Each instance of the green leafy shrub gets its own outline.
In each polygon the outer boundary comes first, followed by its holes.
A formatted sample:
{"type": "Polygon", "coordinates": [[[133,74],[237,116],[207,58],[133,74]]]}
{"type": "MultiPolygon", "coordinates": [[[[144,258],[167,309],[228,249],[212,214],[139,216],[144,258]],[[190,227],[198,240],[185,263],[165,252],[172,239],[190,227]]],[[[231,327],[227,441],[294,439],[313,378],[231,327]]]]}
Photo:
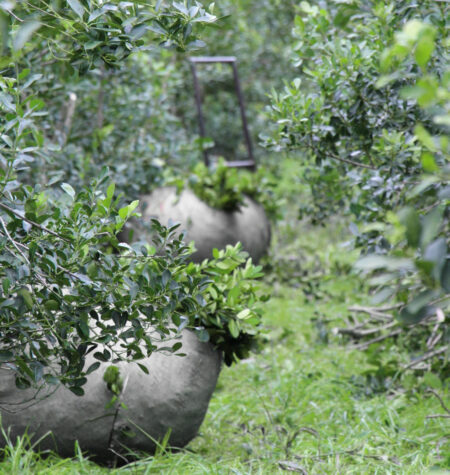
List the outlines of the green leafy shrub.
{"type": "MultiPolygon", "coordinates": [[[[415,141],[414,126],[419,120],[432,131],[436,129],[428,114],[410,100],[401,95],[400,90],[414,79],[416,65],[409,60],[403,75],[396,75],[389,84],[377,86],[381,58],[395,34],[408,19],[418,15],[426,17],[439,33],[431,59],[432,69],[443,75],[445,68],[443,49],[445,7],[439,2],[424,1],[416,4],[354,1],[350,2],[323,2],[318,5],[301,2],[294,29],[293,62],[299,77],[286,85],[284,91],[272,93],[272,118],[278,125],[278,132],[266,142],[269,147],[303,151],[307,171],[302,178],[310,186],[312,199],[301,207],[301,216],[311,216],[315,223],[320,223],[336,212],[350,214],[357,223],[377,221],[388,211],[404,202],[408,185],[421,173],[420,162],[421,147],[415,141]]],[[[381,251],[387,244],[375,229],[368,233],[356,233],[357,244],[381,251]]]]}
{"type": "Polygon", "coordinates": [[[2,213],[0,220],[0,251],[2,288],[0,295],[0,304],[2,319],[1,346],[1,360],[17,371],[17,383],[19,387],[26,387],[33,383],[61,381],[77,394],[81,394],[86,375],[99,365],[84,368],[85,357],[91,350],[99,361],[111,361],[124,358],[138,360],[151,353],[155,348],[148,329],[156,327],[162,339],[170,337],[169,325],[174,313],[190,314],[197,309],[195,295],[199,290],[197,281],[187,282],[179,289],[187,249],[180,240],[174,239],[172,231],[160,227],[157,238],[163,253],[159,258],[119,243],[116,237],[128,217],[132,216],[137,201],[117,210],[113,184],[103,191],[108,175],[107,170],[92,187],[77,194],[69,184],[62,184],[67,197],[53,203],[40,188],[20,187],[0,201],[2,213]]]}
{"type": "MultiPolygon", "coordinates": [[[[66,183],[55,187],[71,164],[57,164],[55,160],[70,157],[70,150],[60,151],[67,144],[57,134],[67,134],[65,126],[58,132],[52,127],[63,114],[50,119],[48,110],[56,111],[61,103],[51,101],[49,110],[44,100],[53,99],[75,83],[82,88],[83,84],[80,74],[96,68],[100,71],[116,66],[132,52],[155,40],[180,49],[196,48],[199,44],[191,28],[209,23],[215,19],[198,4],[149,5],[134,2],[104,5],[96,1],[47,4],[37,1],[0,4],[0,21],[3,55],[0,60],[0,277],[1,281],[0,296],[0,362],[16,372],[16,384],[23,389],[31,385],[64,383],[77,395],[82,395],[87,375],[98,368],[100,362],[113,362],[124,359],[138,362],[156,350],[155,341],[168,341],[170,351],[178,351],[181,344],[172,340],[186,326],[204,336],[204,327],[199,319],[207,278],[201,269],[190,266],[186,261],[189,250],[175,234],[175,227],[168,229],[155,222],[155,246],[131,247],[118,241],[117,235],[138,204],[137,200],[123,206],[124,197],[116,193],[109,169],[97,164],[93,179],[85,189],[66,183]],[[91,353],[99,361],[85,368],[86,354],[91,353]]],[[[99,149],[115,143],[107,138],[114,128],[107,124],[94,133],[91,147],[99,149]]],[[[244,285],[237,301],[237,314],[246,304],[244,285]]],[[[252,309],[254,294],[250,287],[247,306],[252,309]]],[[[231,313],[232,305],[220,307],[231,313]]],[[[85,157],[87,166],[92,155],[85,157]]],[[[215,272],[211,263],[209,273],[215,272]]]]}
{"type": "Polygon", "coordinates": [[[225,363],[230,366],[234,361],[247,357],[250,350],[257,345],[262,312],[261,305],[269,297],[261,295],[261,290],[256,280],[263,276],[262,267],[253,265],[246,252],[242,251],[241,243],[237,243],[235,247],[229,246],[224,250],[213,250],[213,260],[207,260],[200,264],[191,264],[191,268],[205,275],[208,279],[208,284],[203,295],[202,308],[199,313],[199,322],[205,329],[205,338],[212,342],[223,353],[225,363]]]}
{"type": "MultiPolygon", "coordinates": [[[[327,221],[334,212],[353,217],[351,228],[363,257],[358,266],[367,270],[377,270],[371,282],[375,290],[374,304],[395,300],[389,320],[389,331],[396,336],[402,332],[401,345],[426,359],[437,354],[436,369],[445,367],[445,353],[448,349],[448,325],[445,315],[448,311],[448,66],[448,41],[446,37],[446,7],[440,2],[403,3],[373,2],[325,2],[315,5],[302,1],[294,30],[295,43],[293,54],[299,77],[286,85],[283,92],[272,94],[272,118],[277,121],[278,131],[266,144],[279,148],[298,149],[304,152],[307,171],[302,177],[310,186],[312,199],[300,212],[311,217],[316,224],[327,221]],[[420,23],[418,17],[427,19],[420,23]]],[[[383,337],[390,337],[387,329],[383,337]]]]}
{"type": "MultiPolygon", "coordinates": [[[[113,200],[114,186],[110,185],[104,193],[101,186],[108,177],[107,171],[90,189],[76,194],[69,184],[62,185],[69,199],[51,204],[44,194],[27,189],[23,190],[23,205],[19,204],[20,191],[15,192],[16,201],[10,204],[3,201],[0,206],[5,213],[0,219],[0,254],[2,287],[0,291],[0,306],[2,314],[1,361],[17,371],[17,385],[24,388],[34,383],[65,383],[75,394],[81,394],[86,375],[98,368],[98,363],[85,368],[85,356],[92,351],[98,361],[140,360],[156,350],[155,341],[171,340],[185,327],[194,329],[203,341],[210,340],[223,353],[227,364],[245,356],[253,344],[258,331],[259,313],[254,279],[261,276],[260,268],[255,268],[249,260],[244,268],[237,268],[245,263],[246,255],[237,247],[218,252],[215,259],[196,265],[186,263],[189,252],[175,232],[177,226],[168,229],[154,221],[155,246],[136,249],[118,241],[116,237],[128,217],[132,216],[137,202],[116,210],[118,199],[113,200]]],[[[182,346],[176,341],[169,349],[176,351],[182,346]]]]}
{"type": "Polygon", "coordinates": [[[275,183],[262,166],[255,172],[228,167],[223,159],[221,159],[209,169],[202,161],[198,163],[186,179],[171,176],[167,178],[167,183],[176,185],[180,192],[186,185],[203,201],[211,207],[228,211],[238,211],[241,207],[245,206],[244,197],[247,196],[263,206],[269,217],[276,219],[279,215],[280,200],[275,196],[275,183]]]}
{"type": "Polygon", "coordinates": [[[140,195],[149,193],[162,182],[164,168],[186,163],[197,154],[197,148],[187,133],[180,120],[174,113],[173,90],[183,79],[176,65],[170,61],[170,52],[163,50],[137,52],[131,55],[119,65],[111,69],[98,66],[81,76],[65,75],[56,67],[34,68],[35,73],[44,74],[44,78],[31,86],[32,91],[45,101],[47,114],[42,120],[45,139],[54,148],[47,161],[41,159],[32,166],[36,180],[57,177],[77,187],[86,186],[91,179],[97,177],[104,165],[109,168],[118,190],[130,199],[138,199],[140,195]],[[60,83],[58,88],[52,87],[55,82],[60,83]]]}
{"type": "Polygon", "coordinates": [[[59,179],[70,183],[77,188],[85,186],[107,165],[115,175],[114,182],[131,200],[150,190],[160,179],[162,165],[169,156],[173,163],[190,144],[173,113],[173,106],[167,99],[171,88],[181,80],[173,66],[163,61],[168,54],[152,45],[159,44],[169,50],[192,51],[203,45],[198,36],[198,32],[215,21],[215,17],[196,2],[190,2],[187,8],[183,2],[155,2],[145,5],[139,2],[106,3],[95,1],[46,3],[38,0],[27,2],[10,2],[0,7],[0,28],[2,32],[2,50],[0,58],[0,69],[3,75],[18,80],[17,86],[39,119],[39,131],[33,131],[39,136],[40,150],[29,163],[34,182],[46,182],[59,179]]]}
{"type": "MultiPolygon", "coordinates": [[[[78,0],[72,0],[66,3],[47,3],[41,0],[5,3],[1,8],[2,14],[3,46],[4,52],[14,54],[23,50],[41,49],[43,56],[50,53],[59,60],[69,61],[71,66],[81,71],[86,71],[91,68],[92,64],[100,60],[107,66],[115,66],[138,48],[146,47],[147,42],[160,41],[163,46],[176,48],[181,51],[196,49],[199,45],[199,41],[192,31],[193,24],[197,22],[201,26],[214,22],[216,17],[207,12],[199,2],[190,2],[189,8],[184,3],[172,2],[168,5],[163,2],[150,3],[130,2],[115,4],[105,4],[96,0],[89,0],[82,3],[78,0]]],[[[3,58],[3,65],[8,64],[11,59],[3,58]]]]}
{"type": "Polygon", "coordinates": [[[192,173],[188,176],[187,183],[188,185],[200,199],[212,207],[229,211],[234,211],[239,210],[244,203],[244,197],[239,187],[239,175],[236,169],[229,169],[224,160],[221,160],[211,169],[201,162],[196,165],[192,173]]]}
{"type": "Polygon", "coordinates": [[[414,183],[408,185],[405,202],[402,208],[388,214],[387,224],[377,223],[392,248],[388,256],[369,255],[357,262],[360,269],[379,270],[373,278],[372,282],[377,290],[378,301],[394,297],[403,304],[398,313],[398,318],[402,324],[409,325],[419,324],[435,316],[443,331],[440,348],[444,353],[448,340],[448,322],[445,316],[450,309],[450,260],[449,256],[450,152],[449,148],[450,104],[450,78],[448,73],[441,76],[429,69],[431,56],[434,49],[437,30],[427,23],[413,20],[405,24],[402,30],[396,34],[394,43],[385,51],[381,65],[385,72],[391,74],[380,77],[379,86],[392,82],[396,77],[405,75],[412,50],[417,67],[415,80],[401,91],[402,96],[428,111],[440,134],[432,135],[421,123],[415,126],[414,133],[422,148],[420,163],[422,171],[414,183]]]}

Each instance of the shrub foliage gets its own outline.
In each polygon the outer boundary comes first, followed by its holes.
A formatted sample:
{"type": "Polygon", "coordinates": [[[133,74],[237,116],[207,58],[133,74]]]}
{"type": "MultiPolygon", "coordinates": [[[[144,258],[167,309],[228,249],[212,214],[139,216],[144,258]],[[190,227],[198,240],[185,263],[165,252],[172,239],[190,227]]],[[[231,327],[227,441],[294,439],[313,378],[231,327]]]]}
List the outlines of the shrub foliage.
{"type": "MultiPolygon", "coordinates": [[[[133,215],[138,201],[127,204],[120,191],[138,194],[139,186],[130,189],[122,176],[116,191],[110,170],[104,166],[107,153],[114,149],[116,158],[130,149],[128,135],[111,136],[112,129],[103,116],[102,92],[110,80],[119,82],[117,72],[131,53],[154,48],[155,43],[182,51],[203,46],[196,35],[203,26],[212,24],[216,18],[198,2],[99,2],[95,0],[72,0],[46,3],[40,0],[22,2],[0,2],[0,28],[2,35],[0,66],[0,296],[0,362],[16,372],[16,385],[22,388],[41,383],[64,384],[80,396],[87,375],[104,362],[126,359],[138,362],[156,350],[155,342],[167,341],[165,350],[178,351],[181,345],[175,338],[184,327],[195,329],[203,340],[209,339],[212,317],[208,304],[220,314],[210,339],[223,350],[228,363],[245,353],[242,347],[251,345],[259,322],[253,309],[257,299],[253,280],[260,272],[249,263],[242,271],[233,270],[246,259],[238,248],[228,250],[211,262],[198,267],[186,262],[189,251],[175,234],[175,227],[167,229],[155,221],[155,243],[136,248],[118,242],[117,235],[127,219],[133,215]],[[87,91],[80,112],[89,115],[96,106],[84,108],[94,96],[100,104],[91,136],[74,128],[78,135],[70,137],[75,104],[73,95],[85,87],[87,91]],[[233,293],[230,283],[222,284],[220,300],[211,290],[214,280],[226,268],[233,271],[233,293]],[[247,343],[226,347],[221,343],[244,336],[247,343]],[[88,367],[84,364],[90,352],[99,361],[88,367]]],[[[113,104],[123,104],[129,96],[128,90],[115,83],[113,104]]],[[[132,165],[137,167],[142,133],[130,143],[137,149],[132,165]]],[[[130,76],[143,67],[131,62],[130,76]]],[[[157,160],[152,168],[144,178],[148,178],[158,166],[157,160]]],[[[127,123],[126,113],[117,123],[127,123]]],[[[136,175],[146,167],[141,163],[136,175]]]]}
{"type": "MultiPolygon", "coordinates": [[[[307,157],[307,170],[303,177],[311,190],[312,200],[300,210],[301,216],[308,215],[316,224],[325,221],[335,212],[343,212],[353,218],[351,229],[364,257],[358,263],[358,268],[376,272],[371,282],[376,290],[374,300],[377,304],[393,299],[399,304],[395,315],[402,325],[420,324],[425,321],[440,328],[443,346],[439,352],[443,356],[448,346],[448,325],[444,316],[449,310],[449,294],[450,262],[448,257],[449,241],[449,104],[448,43],[445,26],[449,8],[443,3],[427,1],[418,3],[390,2],[301,2],[299,14],[295,19],[293,56],[299,77],[286,85],[284,91],[272,93],[271,117],[278,123],[278,132],[266,142],[269,147],[303,150],[307,157]]],[[[423,333],[422,350],[430,350],[428,330],[423,333]]]]}

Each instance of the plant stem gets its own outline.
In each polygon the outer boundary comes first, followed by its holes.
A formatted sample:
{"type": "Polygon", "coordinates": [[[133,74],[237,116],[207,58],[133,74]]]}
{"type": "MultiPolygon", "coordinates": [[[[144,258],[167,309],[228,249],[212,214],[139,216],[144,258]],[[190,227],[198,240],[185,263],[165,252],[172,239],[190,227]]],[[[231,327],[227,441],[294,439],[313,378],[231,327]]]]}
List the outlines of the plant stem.
{"type": "Polygon", "coordinates": [[[49,234],[59,238],[66,242],[70,243],[71,241],[69,239],[65,238],[59,234],[27,218],[21,213],[18,211],[13,209],[3,203],[0,203],[0,208],[2,208],[7,211],[13,214],[34,227],[35,227],[49,234]]]}

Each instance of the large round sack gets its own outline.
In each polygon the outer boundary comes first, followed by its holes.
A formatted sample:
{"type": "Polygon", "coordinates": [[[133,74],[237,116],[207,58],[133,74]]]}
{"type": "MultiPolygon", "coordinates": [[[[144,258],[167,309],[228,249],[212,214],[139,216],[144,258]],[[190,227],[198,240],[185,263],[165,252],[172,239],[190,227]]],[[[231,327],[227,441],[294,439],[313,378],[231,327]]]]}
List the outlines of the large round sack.
{"type": "MultiPolygon", "coordinates": [[[[145,223],[149,223],[152,217],[158,219],[163,225],[167,225],[170,221],[181,223],[180,230],[186,232],[186,242],[194,241],[197,250],[190,258],[195,262],[200,262],[206,258],[211,258],[213,248],[223,249],[228,245],[234,245],[238,242],[242,243],[244,250],[248,252],[250,256],[256,263],[266,253],[270,243],[270,224],[263,207],[251,199],[246,197],[243,205],[240,210],[232,212],[216,209],[211,207],[201,200],[190,190],[186,188],[178,195],[175,187],[162,187],[140,198],[140,212],[145,223]]],[[[151,236],[135,221],[130,221],[129,225],[133,230],[133,241],[150,240],[151,236]]],[[[122,235],[126,241],[128,233],[126,229],[122,235]]]]}
{"type": "MultiPolygon", "coordinates": [[[[114,459],[116,453],[126,455],[129,450],[153,453],[159,440],[160,442],[170,430],[169,447],[183,447],[195,436],[205,416],[210,399],[215,388],[221,365],[221,355],[208,343],[201,343],[193,332],[184,331],[182,337],[182,351],[187,356],[178,356],[155,351],[148,359],[139,361],[147,366],[149,374],[145,374],[135,363],[117,362],[123,381],[123,389],[119,399],[127,408],[117,403],[107,409],[113,395],[102,378],[109,364],[103,362],[100,368],[88,376],[88,381],[84,387],[85,396],[77,396],[63,386],[47,387],[36,394],[35,390],[21,390],[16,388],[12,371],[4,366],[0,368],[0,406],[3,431],[15,442],[16,437],[27,433],[38,450],[50,449],[65,457],[73,456],[76,439],[82,451],[99,461],[106,462],[114,459]]],[[[5,446],[5,438],[1,434],[0,445],[5,446]]],[[[92,357],[86,365],[95,361],[92,357]]]]}

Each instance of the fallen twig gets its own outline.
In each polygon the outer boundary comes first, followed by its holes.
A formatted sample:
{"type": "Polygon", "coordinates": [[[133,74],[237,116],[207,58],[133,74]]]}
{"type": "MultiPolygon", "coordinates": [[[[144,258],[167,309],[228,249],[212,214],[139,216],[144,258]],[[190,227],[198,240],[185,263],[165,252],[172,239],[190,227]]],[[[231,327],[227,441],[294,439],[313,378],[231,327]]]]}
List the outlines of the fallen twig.
{"type": "Polygon", "coordinates": [[[396,304],[392,304],[381,306],[374,307],[364,306],[360,306],[356,305],[352,307],[348,308],[350,309],[348,310],[355,309],[355,311],[363,311],[368,310],[378,312],[386,312],[395,310],[401,307],[403,304],[398,303],[396,304]]]}
{"type": "Polygon", "coordinates": [[[412,368],[420,363],[428,360],[434,357],[447,351],[448,349],[448,345],[444,345],[446,346],[441,347],[438,349],[426,353],[422,356],[413,361],[408,364],[403,366],[402,369],[404,370],[412,368]]]}
{"type": "Polygon", "coordinates": [[[352,328],[337,328],[333,330],[339,334],[347,334],[352,336],[356,338],[362,338],[366,336],[372,335],[381,331],[391,328],[396,325],[396,322],[391,322],[383,326],[371,328],[364,330],[359,330],[362,325],[357,326],[352,328]]]}
{"type": "Polygon", "coordinates": [[[432,334],[428,340],[427,343],[427,348],[430,350],[432,350],[437,344],[441,339],[443,335],[443,333],[438,333],[440,334],[432,334]]]}
{"type": "Polygon", "coordinates": [[[432,414],[434,415],[430,415],[426,416],[426,419],[444,418],[450,418],[450,414],[432,414]]]}
{"type": "Polygon", "coordinates": [[[303,475],[308,475],[308,473],[304,468],[293,462],[287,461],[278,461],[278,466],[283,470],[293,472],[300,473],[303,475]]]}
{"type": "Polygon", "coordinates": [[[433,394],[439,401],[442,407],[449,415],[450,417],[450,410],[445,404],[442,398],[437,392],[432,389],[428,389],[428,391],[426,392],[433,394]]]}
{"type": "Polygon", "coordinates": [[[373,307],[357,306],[353,306],[348,308],[349,311],[361,313],[366,313],[374,319],[379,321],[380,320],[392,320],[393,316],[386,312],[390,310],[394,310],[400,306],[380,307],[373,307]]]}
{"type": "Polygon", "coordinates": [[[382,335],[378,337],[368,341],[352,347],[352,349],[360,350],[364,350],[368,348],[372,344],[380,342],[391,337],[393,337],[398,335],[404,330],[400,329],[398,329],[394,331],[385,335],[382,335]]]}
{"type": "Polygon", "coordinates": [[[300,460],[308,458],[314,460],[320,460],[326,457],[332,457],[340,455],[344,455],[357,456],[363,458],[373,459],[377,460],[388,461],[396,465],[400,465],[399,464],[398,460],[393,458],[394,457],[389,457],[374,455],[361,454],[360,451],[363,448],[355,448],[357,449],[335,452],[328,453],[317,455],[313,455],[295,456],[296,459],[300,460]]]}
{"type": "Polygon", "coordinates": [[[441,323],[445,321],[445,316],[442,310],[443,309],[437,308],[436,311],[436,319],[437,321],[433,329],[431,334],[426,343],[428,350],[432,350],[440,340],[442,337],[443,333],[438,333],[441,323]]]}

